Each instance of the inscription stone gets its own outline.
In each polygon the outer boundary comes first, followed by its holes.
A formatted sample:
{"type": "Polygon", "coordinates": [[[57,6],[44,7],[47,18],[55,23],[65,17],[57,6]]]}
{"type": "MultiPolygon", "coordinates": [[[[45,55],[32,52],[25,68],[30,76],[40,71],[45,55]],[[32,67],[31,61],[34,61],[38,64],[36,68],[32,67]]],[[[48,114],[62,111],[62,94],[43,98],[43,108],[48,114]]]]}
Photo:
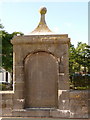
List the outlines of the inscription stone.
{"type": "Polygon", "coordinates": [[[43,52],[40,52],[36,53],[32,55],[30,55],[26,58],[25,63],[25,68],[26,84],[26,98],[25,103],[26,101],[26,107],[57,107],[57,85],[58,77],[58,73],[57,68],[58,70],[58,65],[57,61],[53,55],[43,52]]]}

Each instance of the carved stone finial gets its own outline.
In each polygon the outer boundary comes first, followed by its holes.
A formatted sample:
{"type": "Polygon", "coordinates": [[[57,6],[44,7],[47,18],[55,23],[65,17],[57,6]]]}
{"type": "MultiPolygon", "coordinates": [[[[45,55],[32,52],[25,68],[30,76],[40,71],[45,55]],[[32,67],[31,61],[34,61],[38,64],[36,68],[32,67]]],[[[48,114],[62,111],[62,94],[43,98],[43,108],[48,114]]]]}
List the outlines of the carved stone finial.
{"type": "Polygon", "coordinates": [[[46,7],[41,7],[39,11],[40,11],[40,14],[46,14],[47,10],[46,7]]]}
{"type": "Polygon", "coordinates": [[[52,33],[52,32],[48,27],[45,20],[45,15],[47,11],[46,7],[41,7],[39,11],[41,15],[40,21],[37,27],[34,31],[31,32],[31,34],[39,34],[52,33]]]}

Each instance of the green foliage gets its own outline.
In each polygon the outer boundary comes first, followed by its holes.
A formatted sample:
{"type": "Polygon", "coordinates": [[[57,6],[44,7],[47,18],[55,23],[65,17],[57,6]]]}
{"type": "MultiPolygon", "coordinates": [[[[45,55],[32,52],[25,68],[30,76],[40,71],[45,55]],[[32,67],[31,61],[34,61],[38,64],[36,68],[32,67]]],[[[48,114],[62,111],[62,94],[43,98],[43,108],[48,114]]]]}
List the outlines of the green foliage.
{"type": "MultiPolygon", "coordinates": [[[[2,31],[0,31],[0,67],[2,64],[2,31]]],[[[0,23],[0,29],[2,29],[2,25],[0,23]]]]}
{"type": "MultiPolygon", "coordinates": [[[[4,28],[2,24],[0,24],[0,67],[3,67],[5,70],[10,72],[12,76],[13,59],[13,47],[10,41],[11,41],[12,38],[18,34],[21,35],[23,35],[23,33],[19,32],[14,32],[11,34],[10,34],[4,30],[2,29],[4,28]]],[[[11,85],[5,84],[0,84],[0,90],[8,90],[12,89],[12,85],[10,84],[11,85]]],[[[14,82],[12,81],[11,81],[12,83],[14,82]]]]}
{"type": "Polygon", "coordinates": [[[73,74],[75,71],[76,70],[76,66],[77,66],[75,62],[75,58],[76,56],[75,57],[76,53],[74,46],[75,45],[70,44],[69,53],[69,70],[70,74],[73,74]]]}
{"type": "Polygon", "coordinates": [[[72,77],[72,80],[75,87],[79,87],[77,86],[82,87],[88,87],[90,85],[88,83],[90,82],[88,80],[90,79],[90,75],[89,77],[86,73],[86,75],[77,74],[79,75],[74,74],[72,77]]]}
{"type": "MultiPolygon", "coordinates": [[[[76,49],[76,62],[80,65],[80,69],[83,65],[84,69],[83,71],[86,73],[87,72],[86,68],[87,68],[89,73],[90,59],[90,48],[89,50],[90,45],[89,47],[86,43],[82,44],[81,42],[79,43],[78,44],[78,45],[76,49]]],[[[81,70],[82,69],[78,70],[81,71],[81,70]]]]}
{"type": "Polygon", "coordinates": [[[0,91],[12,90],[12,85],[10,84],[4,84],[0,83],[0,91]]]}
{"type": "Polygon", "coordinates": [[[2,67],[6,69],[6,70],[11,72],[12,70],[12,57],[13,59],[12,54],[13,56],[12,44],[10,43],[10,39],[12,39],[13,35],[11,34],[6,33],[8,32],[2,31],[2,67]]]}
{"type": "Polygon", "coordinates": [[[74,45],[70,45],[69,54],[69,70],[70,74],[72,74],[76,72],[88,72],[89,74],[90,70],[90,46],[85,43],[82,43],[80,41],[75,49],[74,45]],[[84,68],[83,70],[81,69],[84,68]]]}
{"type": "Polygon", "coordinates": [[[18,32],[14,32],[11,34],[10,34],[7,32],[3,30],[2,29],[0,36],[2,39],[2,67],[7,70],[7,71],[12,72],[13,60],[13,47],[10,41],[14,36],[18,34],[23,35],[22,33],[18,32]]]}
{"type": "Polygon", "coordinates": [[[90,46],[85,43],[79,42],[76,48],[75,49],[74,45],[70,45],[69,54],[69,68],[70,78],[70,82],[71,86],[74,86],[74,89],[83,89],[83,88],[85,89],[90,88],[90,76],[87,75],[87,73],[90,74],[90,46]],[[75,74],[78,73],[78,75],[75,74]]]}
{"type": "MultiPolygon", "coordinates": [[[[3,29],[4,27],[0,22],[0,29],[3,29]]],[[[1,23],[1,19],[0,21],[1,23]]]]}

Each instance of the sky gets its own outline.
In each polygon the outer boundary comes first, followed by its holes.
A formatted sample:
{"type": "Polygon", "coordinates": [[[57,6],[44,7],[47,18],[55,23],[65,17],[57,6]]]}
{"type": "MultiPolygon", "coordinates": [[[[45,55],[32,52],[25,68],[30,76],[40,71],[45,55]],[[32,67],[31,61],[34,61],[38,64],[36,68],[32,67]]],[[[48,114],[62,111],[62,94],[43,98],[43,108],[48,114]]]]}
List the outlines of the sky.
{"type": "Polygon", "coordinates": [[[36,2],[31,1],[25,0],[27,1],[18,0],[11,2],[10,0],[8,1],[3,0],[5,1],[1,2],[0,3],[0,18],[5,30],[10,33],[17,31],[18,32],[22,32],[25,34],[27,34],[34,30],[37,26],[39,22],[40,18],[39,9],[43,6],[47,8],[46,18],[46,22],[49,28],[53,31],[60,34],[68,34],[68,37],[71,38],[71,43],[75,45],[76,47],[78,42],[87,43],[88,45],[88,2],[57,2],[57,0],[52,2],[40,2],[42,1],[36,2]]]}

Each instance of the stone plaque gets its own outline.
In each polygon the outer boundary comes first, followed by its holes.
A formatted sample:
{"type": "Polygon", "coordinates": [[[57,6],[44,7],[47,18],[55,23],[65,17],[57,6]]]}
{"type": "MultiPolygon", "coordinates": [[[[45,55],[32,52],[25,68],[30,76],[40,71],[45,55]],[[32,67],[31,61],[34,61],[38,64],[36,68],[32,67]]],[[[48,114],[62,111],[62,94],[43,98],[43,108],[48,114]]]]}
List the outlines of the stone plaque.
{"type": "Polygon", "coordinates": [[[57,90],[58,90],[57,86],[58,76],[58,63],[56,58],[52,55],[48,53],[44,52],[39,52],[28,56],[25,60],[25,106],[26,108],[37,107],[45,107],[49,108],[53,107],[57,107],[58,102],[57,102],[58,97],[57,92],[58,94],[57,90]]]}

